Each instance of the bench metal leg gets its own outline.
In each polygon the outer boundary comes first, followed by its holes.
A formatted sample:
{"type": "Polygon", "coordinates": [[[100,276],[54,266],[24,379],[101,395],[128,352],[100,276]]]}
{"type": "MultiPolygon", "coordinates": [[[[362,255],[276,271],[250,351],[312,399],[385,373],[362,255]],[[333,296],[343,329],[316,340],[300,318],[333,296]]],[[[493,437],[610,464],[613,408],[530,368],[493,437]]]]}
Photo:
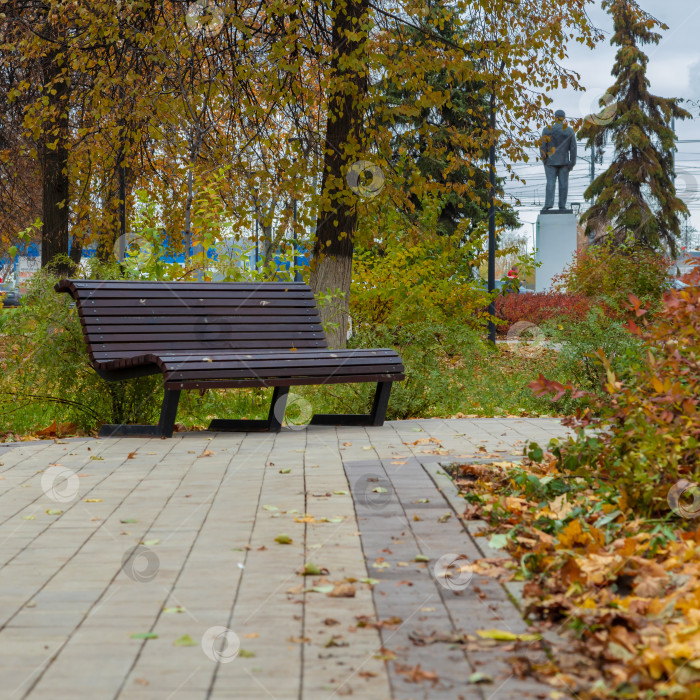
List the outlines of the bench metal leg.
{"type": "Polygon", "coordinates": [[[158,426],[161,436],[169,438],[172,437],[181,391],[179,390],[170,390],[166,389],[164,393],[164,397],[158,426]]]}
{"type": "Polygon", "coordinates": [[[267,419],[249,420],[221,419],[216,419],[212,420],[208,428],[209,431],[223,432],[280,432],[286,407],[287,396],[291,387],[275,387],[273,393],[272,399],[267,419]]]}
{"type": "Polygon", "coordinates": [[[378,382],[374,398],[372,410],[370,414],[317,414],[313,416],[310,422],[311,425],[322,425],[337,426],[341,425],[350,426],[382,426],[385,419],[393,381],[378,382]]]}
{"type": "Polygon", "coordinates": [[[163,437],[168,438],[172,437],[181,391],[165,389],[160,418],[158,425],[130,425],[122,424],[118,425],[106,424],[100,428],[99,437],[163,437]]]}

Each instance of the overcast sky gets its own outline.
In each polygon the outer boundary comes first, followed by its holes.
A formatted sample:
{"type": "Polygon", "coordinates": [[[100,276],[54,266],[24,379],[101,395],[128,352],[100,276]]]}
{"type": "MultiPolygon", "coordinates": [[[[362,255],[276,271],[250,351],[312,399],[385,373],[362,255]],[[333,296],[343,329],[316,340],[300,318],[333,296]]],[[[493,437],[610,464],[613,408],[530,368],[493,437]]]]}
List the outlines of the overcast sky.
{"type": "MultiPolygon", "coordinates": [[[[662,34],[661,44],[642,47],[649,58],[648,72],[652,93],[664,97],[678,97],[696,101],[694,105],[683,105],[697,118],[676,123],[676,130],[678,135],[677,184],[678,194],[687,204],[691,212],[690,224],[700,231],[700,110],[698,106],[700,102],[700,2],[696,0],[638,0],[640,6],[670,28],[662,34]]],[[[570,45],[570,57],[566,65],[581,74],[581,83],[588,89],[585,93],[568,90],[554,93],[553,109],[564,109],[569,116],[580,117],[599,111],[598,100],[613,82],[611,74],[617,48],[610,45],[609,40],[612,34],[612,21],[609,15],[600,9],[600,0],[596,0],[589,13],[592,20],[607,38],[592,51],[575,42],[570,45]]],[[[527,180],[527,184],[507,183],[506,194],[517,196],[523,204],[519,211],[521,220],[526,223],[521,233],[532,236],[531,222],[535,222],[544,200],[544,169],[541,162],[518,166],[515,170],[527,180]]],[[[586,209],[583,193],[590,181],[590,164],[580,160],[571,175],[569,202],[581,202],[586,209]]],[[[591,154],[580,144],[578,156],[587,157],[591,154]]]]}

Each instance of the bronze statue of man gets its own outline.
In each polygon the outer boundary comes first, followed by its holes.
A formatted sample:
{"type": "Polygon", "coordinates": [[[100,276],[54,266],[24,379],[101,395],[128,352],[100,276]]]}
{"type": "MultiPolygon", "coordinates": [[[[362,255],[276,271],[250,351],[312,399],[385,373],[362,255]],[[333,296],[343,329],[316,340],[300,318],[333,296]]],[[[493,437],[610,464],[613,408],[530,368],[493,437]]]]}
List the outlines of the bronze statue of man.
{"type": "Polygon", "coordinates": [[[559,186],[559,210],[566,210],[568,191],[569,172],[575,167],[577,155],[577,145],[574,130],[565,123],[566,115],[563,110],[556,110],[555,115],[555,121],[553,125],[545,128],[542,133],[540,152],[547,178],[545,204],[543,211],[551,210],[554,205],[555,185],[558,180],[559,186]]]}

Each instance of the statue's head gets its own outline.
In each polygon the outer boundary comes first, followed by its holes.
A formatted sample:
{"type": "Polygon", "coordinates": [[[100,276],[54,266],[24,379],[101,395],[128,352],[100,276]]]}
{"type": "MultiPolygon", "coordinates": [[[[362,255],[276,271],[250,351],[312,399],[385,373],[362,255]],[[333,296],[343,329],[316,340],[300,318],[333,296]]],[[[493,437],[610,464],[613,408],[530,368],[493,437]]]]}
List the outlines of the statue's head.
{"type": "Polygon", "coordinates": [[[555,112],[555,120],[563,122],[566,118],[566,115],[564,110],[558,110],[556,111],[555,112]]]}

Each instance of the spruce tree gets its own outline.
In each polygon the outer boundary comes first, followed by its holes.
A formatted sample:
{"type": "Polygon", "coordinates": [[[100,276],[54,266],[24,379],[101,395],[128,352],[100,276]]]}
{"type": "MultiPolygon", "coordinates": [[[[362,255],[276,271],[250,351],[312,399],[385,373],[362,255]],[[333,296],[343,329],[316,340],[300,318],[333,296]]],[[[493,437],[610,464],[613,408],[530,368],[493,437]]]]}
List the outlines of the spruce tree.
{"type": "MultiPolygon", "coordinates": [[[[438,184],[447,191],[438,216],[437,231],[443,235],[453,235],[463,219],[470,223],[464,238],[469,238],[474,230],[487,222],[489,195],[488,147],[485,143],[480,157],[469,166],[465,163],[457,167],[449,167],[455,158],[462,159],[466,155],[459,143],[461,133],[488,131],[489,125],[489,97],[480,90],[482,85],[462,80],[445,69],[425,73],[421,91],[393,81],[387,81],[384,90],[388,102],[393,108],[392,123],[387,125],[393,132],[392,149],[395,154],[406,153],[403,161],[397,156],[394,164],[397,169],[416,167],[427,185],[438,184]],[[410,113],[402,113],[400,107],[421,105],[422,91],[449,93],[450,100],[439,108],[425,106],[410,113]],[[470,194],[461,190],[468,184],[470,194]]],[[[459,14],[448,2],[437,1],[428,5],[428,14],[419,20],[413,20],[421,29],[402,27],[400,38],[408,51],[419,51],[422,45],[440,43],[441,37],[449,47],[456,37],[468,35],[468,28],[459,14]]],[[[511,206],[502,203],[497,205],[497,221],[505,228],[516,228],[520,223],[516,212],[511,206]]],[[[420,196],[411,192],[409,196],[417,216],[424,206],[420,196]]],[[[496,198],[503,199],[503,177],[497,179],[496,198]]]]}
{"type": "Polygon", "coordinates": [[[666,26],[641,9],[634,0],[603,0],[602,7],[608,10],[614,20],[614,34],[610,43],[619,47],[612,73],[616,80],[601,103],[607,103],[605,108],[598,116],[588,115],[579,135],[587,140],[587,145],[601,149],[607,140],[614,148],[613,162],[587,189],[583,196],[593,204],[582,218],[590,232],[612,227],[611,241],[614,246],[633,245],[659,250],[665,247],[672,255],[676,255],[681,217],[688,214],[685,204],[677,197],[674,182],[675,135],[671,126],[672,119],[685,119],[692,116],[679,106],[680,100],[663,98],[651,94],[646,74],[648,58],[639,47],[649,44],[658,44],[662,36],[655,29],[666,30],[666,26]]]}

